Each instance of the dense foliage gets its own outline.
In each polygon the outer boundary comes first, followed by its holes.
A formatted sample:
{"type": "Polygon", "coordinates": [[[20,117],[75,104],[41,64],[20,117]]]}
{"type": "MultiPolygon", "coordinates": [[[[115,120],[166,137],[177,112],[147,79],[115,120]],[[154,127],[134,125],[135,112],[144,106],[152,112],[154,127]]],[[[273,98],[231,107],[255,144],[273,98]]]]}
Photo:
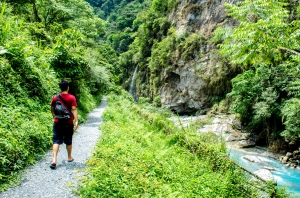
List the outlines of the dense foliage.
{"type": "MultiPolygon", "coordinates": [[[[102,94],[108,91],[117,89],[114,84],[119,82],[128,89],[130,77],[137,66],[139,71],[137,80],[139,95],[147,97],[156,103],[160,103],[158,89],[162,84],[161,74],[175,68],[179,59],[187,62],[202,56],[200,46],[208,43],[219,44],[219,53],[212,50],[210,56],[220,62],[213,78],[195,70],[205,80],[209,81],[206,90],[212,101],[218,101],[228,92],[226,104],[231,104],[231,111],[239,114],[244,126],[256,133],[267,143],[281,135],[290,143],[298,143],[300,135],[300,96],[299,92],[300,38],[300,14],[299,1],[293,0],[245,0],[234,5],[226,4],[228,15],[234,17],[239,23],[238,27],[217,28],[212,40],[196,32],[187,32],[178,36],[168,17],[171,11],[180,2],[175,0],[66,0],[62,1],[50,0],[9,0],[0,2],[0,168],[0,190],[5,189],[17,171],[30,164],[51,145],[51,129],[52,119],[49,109],[49,103],[53,95],[59,92],[57,85],[60,79],[68,79],[71,83],[70,93],[75,94],[79,105],[80,121],[84,121],[84,115],[99,102],[102,94]]],[[[91,196],[101,191],[104,196],[128,196],[131,190],[140,196],[143,189],[150,195],[168,196],[176,195],[175,186],[186,189],[181,196],[193,196],[192,186],[198,185],[205,190],[198,193],[214,192],[216,196],[242,196],[234,184],[241,184],[238,188],[244,188],[241,182],[243,178],[229,162],[222,161],[224,154],[224,148],[212,143],[212,151],[208,149],[211,145],[202,142],[204,137],[192,137],[194,142],[186,141],[182,132],[171,129],[165,118],[142,111],[140,106],[134,106],[126,100],[124,106],[119,102],[120,108],[114,107],[106,112],[107,123],[102,128],[107,131],[99,147],[108,153],[98,152],[90,162],[91,174],[81,192],[83,196],[91,196]],[[203,165],[205,169],[194,170],[199,165],[189,166],[203,158],[206,160],[203,165]],[[129,157],[139,162],[137,169],[133,169],[129,157]],[[211,180],[203,180],[189,173],[196,173],[211,180]],[[128,182],[132,180],[137,185],[130,188],[128,182]],[[179,181],[179,176],[186,179],[186,183],[179,181]],[[190,154],[186,150],[193,150],[197,155],[190,154]],[[144,162],[150,163],[154,167],[147,167],[144,162]],[[109,166],[114,162],[118,162],[114,168],[109,166]],[[137,147],[142,154],[136,155],[137,147]],[[162,130],[170,136],[157,132],[162,130]],[[127,111],[128,117],[121,115],[127,111]],[[158,144],[161,151],[155,150],[158,144]],[[118,172],[113,176],[111,170],[118,172]],[[160,164],[162,158],[167,160],[160,164]],[[111,158],[110,154],[119,158],[111,158]],[[180,166],[172,166],[178,162],[180,166]],[[120,167],[124,163],[130,165],[120,167]],[[179,159],[172,158],[175,154],[179,159]],[[118,142],[119,138],[125,142],[118,142]],[[179,174],[172,174],[170,170],[179,174]],[[164,175],[164,171],[171,174],[164,175]],[[202,182],[208,186],[201,186],[202,182]],[[193,183],[187,180],[192,178],[193,183]]]]}
{"type": "Polygon", "coordinates": [[[106,33],[102,39],[111,45],[115,51],[119,54],[128,50],[129,45],[133,42],[135,36],[134,34],[139,26],[141,22],[136,21],[137,14],[142,11],[148,7],[151,1],[149,0],[118,0],[114,1],[106,0],[107,1],[99,0],[87,0],[94,8],[97,15],[108,22],[106,25],[107,29],[106,33]]]}
{"type": "Polygon", "coordinates": [[[121,54],[119,60],[119,66],[122,70],[121,82],[124,87],[128,87],[130,78],[135,67],[139,66],[139,78],[137,78],[138,90],[141,96],[149,97],[153,100],[156,95],[156,89],[159,84],[159,78],[157,74],[161,71],[163,67],[170,67],[170,59],[175,51],[174,48],[175,45],[173,36],[174,30],[171,28],[169,33],[171,38],[167,38],[170,26],[167,15],[177,4],[176,1],[170,1],[154,0],[148,10],[139,13],[133,24],[140,24],[135,35],[134,42],[130,45],[129,50],[121,54]],[[153,50],[157,50],[154,53],[153,50]],[[161,56],[157,56],[158,53],[161,56]]]}
{"type": "Polygon", "coordinates": [[[276,197],[285,197],[285,194],[281,194],[272,187],[261,183],[250,182],[248,178],[243,175],[242,171],[231,162],[226,153],[226,149],[223,143],[218,143],[218,138],[212,133],[197,135],[196,130],[200,123],[199,121],[196,127],[192,127],[179,129],[168,119],[170,112],[160,109],[156,109],[146,104],[134,104],[131,98],[126,95],[121,96],[111,95],[108,98],[109,108],[105,110],[104,115],[105,121],[101,127],[103,133],[102,137],[97,144],[94,155],[89,159],[85,177],[83,179],[80,190],[80,197],[260,197],[262,192],[257,190],[258,184],[260,189],[265,189],[264,196],[273,195],[277,194],[276,197]]]}
{"type": "Polygon", "coordinates": [[[68,79],[71,83],[70,93],[76,96],[79,107],[80,121],[84,121],[86,113],[96,106],[99,102],[103,93],[113,87],[112,84],[118,80],[112,65],[113,59],[116,59],[116,54],[110,46],[98,46],[99,35],[104,34],[105,22],[95,15],[91,6],[83,0],[49,1],[34,0],[26,1],[14,1],[0,2],[0,108],[0,190],[6,189],[8,182],[13,182],[12,178],[18,170],[22,170],[27,165],[33,163],[36,158],[50,147],[52,140],[52,118],[49,105],[53,95],[59,93],[58,82],[62,79],[68,79]]]}
{"type": "Polygon", "coordinates": [[[299,79],[300,51],[300,23],[299,19],[300,15],[300,6],[293,1],[278,1],[266,0],[250,1],[246,0],[235,5],[226,4],[228,14],[239,21],[239,27],[224,28],[220,28],[215,31],[215,41],[222,42],[220,45],[220,53],[226,57],[231,61],[233,67],[240,67],[244,72],[236,77],[232,80],[233,87],[232,91],[228,95],[231,101],[231,106],[233,111],[239,114],[244,125],[253,130],[259,132],[262,137],[266,137],[267,142],[281,135],[290,143],[294,143],[300,138],[299,111],[299,79]]]}
{"type": "MultiPolygon", "coordinates": [[[[178,60],[188,62],[195,71],[207,84],[204,90],[210,105],[225,98],[228,92],[227,101],[221,104],[230,104],[230,111],[239,114],[244,127],[257,135],[259,144],[266,145],[276,139],[286,140],[290,144],[288,149],[292,149],[292,144],[297,145],[300,133],[298,110],[299,98],[299,49],[299,1],[291,0],[271,1],[243,1],[234,5],[226,4],[227,14],[237,20],[239,25],[235,27],[218,28],[214,33],[214,39],[201,35],[197,32],[188,32],[178,35],[176,29],[172,27],[168,18],[172,8],[176,8],[178,1],[169,1],[153,0],[149,9],[139,13],[133,23],[139,25],[128,50],[120,54],[118,65],[121,71],[120,78],[123,87],[128,88],[133,71],[138,65],[137,91],[140,96],[148,97],[153,101],[158,98],[160,89],[164,83],[163,75],[178,68],[178,60]],[[201,47],[209,44],[219,46],[219,50],[211,50],[209,55],[211,63],[218,66],[209,68],[209,72],[199,69],[191,60],[201,59],[202,54],[201,47]]],[[[115,13],[114,17],[117,19],[119,15],[115,13]]]]}

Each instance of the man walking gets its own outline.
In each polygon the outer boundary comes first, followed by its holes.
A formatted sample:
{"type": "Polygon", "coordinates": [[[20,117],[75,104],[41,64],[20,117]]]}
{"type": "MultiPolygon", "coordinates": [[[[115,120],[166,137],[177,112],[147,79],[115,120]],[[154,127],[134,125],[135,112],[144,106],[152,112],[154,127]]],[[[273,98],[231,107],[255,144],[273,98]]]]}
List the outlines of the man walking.
{"type": "Polygon", "coordinates": [[[54,118],[53,131],[53,137],[52,158],[52,162],[50,166],[51,169],[55,169],[57,164],[57,155],[59,150],[60,144],[65,143],[68,155],[67,161],[71,163],[74,159],[72,156],[72,140],[73,132],[77,129],[78,125],[77,103],[76,100],[75,96],[72,95],[68,93],[69,89],[69,82],[66,80],[62,80],[59,84],[60,90],[61,88],[61,92],[57,97],[56,95],[52,98],[51,107],[51,112],[54,118]],[[56,100],[60,100],[62,104],[71,114],[70,118],[66,120],[61,120],[56,117],[54,109],[55,111],[56,100]]]}

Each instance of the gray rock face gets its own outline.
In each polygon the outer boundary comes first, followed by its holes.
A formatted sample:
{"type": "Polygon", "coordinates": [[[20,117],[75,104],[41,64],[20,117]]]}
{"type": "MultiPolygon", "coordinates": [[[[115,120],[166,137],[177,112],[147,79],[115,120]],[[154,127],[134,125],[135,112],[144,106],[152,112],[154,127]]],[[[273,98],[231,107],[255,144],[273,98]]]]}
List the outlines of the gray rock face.
{"type": "Polygon", "coordinates": [[[212,33],[216,26],[223,25],[233,25],[235,22],[227,19],[226,12],[224,8],[224,2],[229,3],[234,3],[238,0],[180,0],[180,3],[177,9],[171,14],[169,18],[172,24],[176,26],[178,34],[182,34],[186,31],[191,32],[199,31],[201,33],[206,35],[212,33]]]}
{"type": "MultiPolygon", "coordinates": [[[[161,103],[167,107],[179,113],[191,113],[201,109],[205,109],[209,107],[208,100],[208,94],[206,88],[208,82],[201,78],[199,74],[201,72],[209,75],[211,66],[217,66],[211,59],[210,52],[215,47],[211,44],[207,43],[199,46],[200,50],[192,52],[194,56],[193,60],[186,60],[182,57],[178,57],[176,62],[172,63],[174,69],[161,72],[162,85],[159,89],[159,94],[161,98],[161,103]]],[[[186,33],[196,33],[205,36],[206,38],[210,38],[213,31],[219,26],[233,26],[236,22],[226,16],[224,5],[225,2],[230,3],[236,2],[238,0],[181,0],[179,5],[169,16],[169,21],[176,27],[178,36],[186,33]]]]}
{"type": "Polygon", "coordinates": [[[162,104],[175,111],[179,113],[186,113],[194,112],[202,108],[203,104],[205,103],[205,99],[202,92],[201,87],[204,86],[204,81],[196,76],[193,68],[186,65],[182,68],[178,68],[174,71],[164,76],[165,82],[164,86],[160,88],[160,95],[162,104]]]}

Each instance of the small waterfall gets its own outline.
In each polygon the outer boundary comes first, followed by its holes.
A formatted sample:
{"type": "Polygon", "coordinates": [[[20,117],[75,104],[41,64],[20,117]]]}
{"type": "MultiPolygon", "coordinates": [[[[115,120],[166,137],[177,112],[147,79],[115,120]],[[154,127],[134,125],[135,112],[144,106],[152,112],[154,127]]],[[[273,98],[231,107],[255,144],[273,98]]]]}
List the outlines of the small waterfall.
{"type": "Polygon", "coordinates": [[[136,74],[138,70],[138,66],[136,66],[136,67],[133,74],[129,89],[129,93],[133,96],[135,102],[138,102],[138,98],[136,93],[135,82],[136,74]]]}

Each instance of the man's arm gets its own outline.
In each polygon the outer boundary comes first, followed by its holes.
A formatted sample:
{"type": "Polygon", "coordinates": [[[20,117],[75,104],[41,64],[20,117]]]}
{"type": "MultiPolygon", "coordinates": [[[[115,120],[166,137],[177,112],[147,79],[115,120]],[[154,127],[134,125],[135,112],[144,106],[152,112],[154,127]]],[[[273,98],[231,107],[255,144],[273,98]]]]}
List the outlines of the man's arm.
{"type": "Polygon", "coordinates": [[[78,117],[77,110],[76,106],[72,106],[72,110],[71,110],[74,117],[74,122],[75,120],[74,125],[74,130],[76,130],[78,126],[78,117]]]}
{"type": "Polygon", "coordinates": [[[54,106],[51,106],[51,112],[53,116],[54,117],[55,117],[54,108],[54,106]]]}

